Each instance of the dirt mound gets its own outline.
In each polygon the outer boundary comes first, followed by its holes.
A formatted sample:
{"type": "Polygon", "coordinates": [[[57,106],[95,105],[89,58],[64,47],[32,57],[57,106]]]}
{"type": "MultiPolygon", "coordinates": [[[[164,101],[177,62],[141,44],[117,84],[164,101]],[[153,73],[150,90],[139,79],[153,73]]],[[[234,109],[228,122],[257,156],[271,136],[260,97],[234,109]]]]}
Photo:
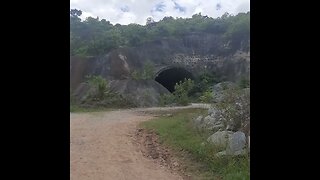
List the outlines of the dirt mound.
{"type": "Polygon", "coordinates": [[[158,135],[153,131],[140,128],[136,130],[136,140],[144,157],[146,157],[153,160],[155,163],[160,164],[161,167],[165,167],[171,171],[172,172],[178,172],[180,176],[181,176],[186,180],[191,178],[190,175],[187,175],[183,167],[179,161],[174,155],[174,152],[164,145],[161,142],[158,135]]]}

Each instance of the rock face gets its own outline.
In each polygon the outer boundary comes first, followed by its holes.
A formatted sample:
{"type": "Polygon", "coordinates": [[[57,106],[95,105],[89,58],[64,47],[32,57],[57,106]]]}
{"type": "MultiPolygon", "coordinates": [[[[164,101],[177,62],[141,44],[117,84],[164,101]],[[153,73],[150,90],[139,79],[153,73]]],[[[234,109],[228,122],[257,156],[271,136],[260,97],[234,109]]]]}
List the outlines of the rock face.
{"type": "Polygon", "coordinates": [[[224,81],[226,82],[217,83],[219,84],[214,85],[212,89],[213,89],[213,101],[214,103],[218,103],[222,101],[225,97],[225,90],[229,89],[233,89],[236,88],[236,84],[232,82],[228,81],[224,81]]]}
{"type": "Polygon", "coordinates": [[[155,81],[151,80],[113,80],[115,81],[111,81],[110,85],[111,89],[127,97],[132,98],[132,102],[135,102],[137,107],[144,107],[157,106],[160,98],[160,95],[165,93],[169,93],[169,91],[161,85],[155,81]]]}
{"type": "Polygon", "coordinates": [[[204,71],[210,71],[215,73],[218,78],[220,78],[231,81],[238,81],[242,76],[249,77],[250,69],[250,51],[245,51],[241,49],[232,52],[226,49],[224,42],[217,36],[205,33],[192,33],[185,35],[179,39],[162,38],[151,42],[147,42],[137,47],[129,47],[114,49],[105,55],[98,57],[70,57],[70,87],[71,91],[75,91],[84,82],[87,75],[97,75],[101,76],[109,81],[118,80],[129,80],[133,78],[131,76],[134,71],[139,71],[143,70],[146,63],[150,63],[154,66],[155,72],[154,71],[155,76],[164,69],[180,67],[191,73],[193,77],[196,77],[204,71]]]}

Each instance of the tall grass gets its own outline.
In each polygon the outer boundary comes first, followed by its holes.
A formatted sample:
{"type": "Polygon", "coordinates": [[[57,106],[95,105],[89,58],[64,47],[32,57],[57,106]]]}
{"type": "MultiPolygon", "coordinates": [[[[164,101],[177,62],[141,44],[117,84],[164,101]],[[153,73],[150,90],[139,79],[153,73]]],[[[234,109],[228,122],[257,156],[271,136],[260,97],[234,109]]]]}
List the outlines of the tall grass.
{"type": "Polygon", "coordinates": [[[193,127],[192,118],[194,118],[201,114],[205,114],[206,110],[200,109],[182,110],[175,113],[170,117],[160,117],[150,121],[143,122],[142,127],[155,130],[159,136],[162,143],[172,148],[181,159],[190,159],[184,162],[186,168],[192,175],[192,179],[210,179],[245,180],[249,179],[249,157],[218,157],[214,155],[221,150],[207,143],[206,140],[209,135],[205,132],[200,132],[193,127]]]}

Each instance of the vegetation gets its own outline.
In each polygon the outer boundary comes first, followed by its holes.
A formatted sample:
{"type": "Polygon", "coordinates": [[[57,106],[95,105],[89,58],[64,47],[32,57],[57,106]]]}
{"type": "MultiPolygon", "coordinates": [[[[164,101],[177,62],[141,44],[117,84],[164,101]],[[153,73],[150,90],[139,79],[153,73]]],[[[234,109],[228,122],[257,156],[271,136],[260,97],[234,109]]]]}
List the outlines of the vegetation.
{"type": "Polygon", "coordinates": [[[201,13],[195,14],[190,18],[181,18],[165,17],[158,22],[154,22],[152,19],[148,19],[146,25],[144,26],[136,24],[122,25],[118,24],[114,25],[104,19],[89,17],[83,21],[78,17],[82,15],[82,10],[72,9],[70,11],[70,55],[95,56],[104,54],[118,47],[123,47],[138,46],[147,41],[153,41],[163,37],[176,39],[182,37],[187,34],[194,33],[208,33],[217,35],[221,39],[222,43],[228,45],[228,47],[222,49],[218,47],[216,49],[217,53],[224,53],[226,50],[231,52],[241,48],[244,50],[249,50],[250,28],[250,12],[246,13],[240,13],[234,16],[226,13],[222,16],[217,18],[213,18],[201,15],[201,13]]]}
{"type": "Polygon", "coordinates": [[[249,129],[250,119],[250,92],[244,90],[240,88],[233,88],[229,89],[225,89],[222,101],[211,105],[213,106],[213,107],[220,116],[224,121],[224,123],[230,125],[233,129],[245,131],[246,135],[247,134],[249,129]]]}
{"type": "Polygon", "coordinates": [[[208,90],[204,92],[202,96],[199,97],[200,102],[204,103],[208,103],[212,102],[213,97],[213,93],[212,90],[208,89],[208,90]]]}
{"type": "Polygon", "coordinates": [[[184,81],[180,81],[180,82],[176,84],[174,88],[176,90],[173,93],[175,100],[175,102],[179,104],[180,105],[188,105],[190,102],[190,98],[189,100],[190,94],[191,92],[194,87],[194,81],[190,79],[184,79],[184,81]]]}
{"type": "Polygon", "coordinates": [[[250,87],[250,80],[248,80],[248,79],[244,77],[240,79],[242,80],[239,81],[239,87],[242,88],[246,88],[250,87]]]}
{"type": "Polygon", "coordinates": [[[89,98],[95,100],[102,100],[111,95],[111,92],[107,82],[106,79],[105,79],[100,76],[89,75],[88,77],[87,75],[87,82],[90,88],[90,90],[88,93],[89,98]]]}
{"type": "Polygon", "coordinates": [[[80,102],[76,102],[75,98],[73,96],[70,91],[70,111],[81,111],[79,112],[106,110],[111,108],[124,107],[134,107],[136,106],[130,98],[131,97],[125,97],[117,93],[111,91],[109,84],[107,80],[100,76],[90,75],[91,76],[87,76],[87,81],[88,89],[87,93],[80,102]]]}
{"type": "Polygon", "coordinates": [[[187,110],[182,110],[175,113],[170,117],[162,117],[149,121],[143,122],[142,127],[155,130],[164,144],[167,145],[173,149],[182,162],[183,167],[193,176],[192,179],[245,179],[245,180],[249,179],[249,157],[217,157],[213,155],[219,150],[206,142],[206,138],[209,136],[205,132],[201,132],[195,129],[192,123],[192,119],[196,117],[200,114],[204,114],[208,110],[199,109],[187,110]]]}
{"type": "Polygon", "coordinates": [[[153,79],[154,72],[154,68],[153,64],[148,61],[145,65],[144,64],[143,70],[134,70],[132,74],[131,75],[133,79],[138,80],[142,80],[140,79],[146,80],[153,79]]]}
{"type": "Polygon", "coordinates": [[[194,101],[199,102],[206,103],[210,103],[213,97],[213,94],[212,89],[213,85],[219,82],[220,81],[214,73],[205,71],[206,72],[201,73],[195,80],[195,85],[193,89],[190,91],[192,91],[191,93],[194,100],[194,101]]]}
{"type": "Polygon", "coordinates": [[[160,97],[159,105],[162,106],[164,106],[174,104],[175,100],[174,95],[170,93],[166,93],[168,94],[162,94],[160,97]]]}
{"type": "Polygon", "coordinates": [[[194,80],[188,79],[181,81],[175,85],[175,90],[173,94],[165,94],[161,96],[160,101],[160,106],[170,105],[175,103],[179,105],[187,105],[191,102],[197,102],[208,103],[212,102],[213,96],[212,88],[215,83],[220,82],[219,81],[214,74],[206,72],[205,72],[201,74],[194,80]]]}
{"type": "Polygon", "coordinates": [[[174,94],[165,94],[161,95],[160,100],[160,106],[170,105],[171,104],[175,104],[184,106],[188,105],[191,101],[191,93],[194,88],[194,81],[190,79],[184,79],[184,80],[177,83],[176,84],[174,88],[176,90],[172,93],[174,94]]]}

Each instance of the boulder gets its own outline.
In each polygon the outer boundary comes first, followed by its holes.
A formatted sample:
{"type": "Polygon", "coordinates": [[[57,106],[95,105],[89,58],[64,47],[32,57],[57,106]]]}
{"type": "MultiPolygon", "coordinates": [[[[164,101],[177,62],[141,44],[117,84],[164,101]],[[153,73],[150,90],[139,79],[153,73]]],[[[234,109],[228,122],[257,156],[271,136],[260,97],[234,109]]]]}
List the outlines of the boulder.
{"type": "Polygon", "coordinates": [[[217,153],[216,155],[219,156],[228,155],[235,156],[240,155],[244,155],[247,153],[246,146],[246,137],[244,133],[240,131],[234,133],[230,131],[218,131],[212,135],[206,140],[210,143],[218,147],[225,149],[226,150],[217,153]]]}
{"type": "Polygon", "coordinates": [[[227,81],[219,83],[215,85],[214,85],[212,89],[213,89],[213,101],[214,103],[218,103],[222,101],[223,101],[225,94],[224,96],[224,91],[228,89],[232,89],[237,87],[237,85],[235,83],[227,81]]]}
{"type": "Polygon", "coordinates": [[[204,128],[213,132],[217,132],[216,131],[225,129],[225,127],[223,123],[222,122],[221,118],[219,118],[219,119],[211,115],[207,116],[203,119],[202,125],[201,123],[200,127],[204,128]]]}
{"type": "Polygon", "coordinates": [[[230,135],[234,133],[230,131],[218,131],[216,132],[210,136],[207,140],[208,142],[218,147],[225,148],[226,148],[228,144],[227,143],[230,135]]]}
{"type": "Polygon", "coordinates": [[[244,154],[246,153],[245,149],[246,145],[246,137],[244,133],[240,131],[237,131],[229,136],[229,139],[228,144],[226,150],[227,154],[232,155],[239,155],[244,154]]]}

